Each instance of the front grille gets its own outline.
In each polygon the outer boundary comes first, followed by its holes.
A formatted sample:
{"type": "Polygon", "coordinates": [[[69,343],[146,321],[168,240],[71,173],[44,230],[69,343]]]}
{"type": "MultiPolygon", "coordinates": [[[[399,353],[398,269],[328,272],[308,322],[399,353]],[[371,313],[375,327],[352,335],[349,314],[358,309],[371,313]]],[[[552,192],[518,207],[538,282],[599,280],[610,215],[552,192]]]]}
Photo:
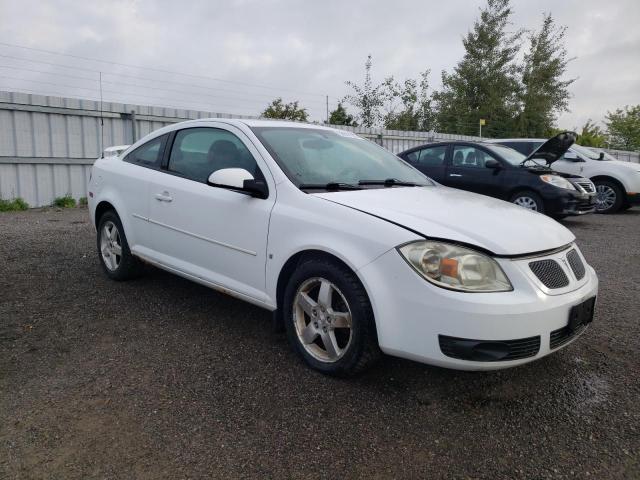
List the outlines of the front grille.
{"type": "Polygon", "coordinates": [[[579,255],[575,249],[572,249],[567,255],[567,259],[570,266],[577,279],[577,280],[581,280],[585,275],[585,267],[579,255]]]}
{"type": "Polygon", "coordinates": [[[552,331],[550,335],[550,349],[558,348],[568,342],[577,335],[582,333],[586,327],[586,325],[582,325],[576,329],[572,331],[568,326],[552,331]]]}
{"type": "Polygon", "coordinates": [[[487,362],[516,360],[536,356],[540,349],[540,336],[536,336],[527,338],[510,340],[480,340],[468,339],[439,335],[439,342],[440,348],[443,354],[449,357],[465,360],[487,362]]]}
{"type": "Polygon", "coordinates": [[[587,193],[591,193],[595,192],[595,188],[594,184],[590,181],[586,180],[582,181],[576,181],[575,184],[576,184],[583,190],[587,193]]]}
{"type": "Polygon", "coordinates": [[[569,280],[563,269],[561,267],[555,260],[549,259],[534,261],[529,263],[529,267],[536,276],[547,288],[554,289],[565,287],[569,285],[569,280]]]}

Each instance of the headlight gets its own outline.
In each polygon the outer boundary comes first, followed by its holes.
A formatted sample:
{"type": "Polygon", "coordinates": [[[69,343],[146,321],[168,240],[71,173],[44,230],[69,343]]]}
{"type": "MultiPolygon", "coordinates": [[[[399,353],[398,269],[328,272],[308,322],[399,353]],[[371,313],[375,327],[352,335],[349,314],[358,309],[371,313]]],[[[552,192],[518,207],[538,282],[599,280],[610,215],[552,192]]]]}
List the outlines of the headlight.
{"type": "Polygon", "coordinates": [[[512,291],[513,287],[497,262],[489,256],[470,249],[447,243],[432,241],[417,241],[398,247],[398,251],[410,265],[423,277],[430,282],[441,287],[455,290],[471,292],[497,292],[512,291]]]}
{"type": "Polygon", "coordinates": [[[560,188],[563,188],[571,190],[575,190],[573,184],[564,178],[558,175],[540,175],[540,179],[545,182],[560,188]]]}

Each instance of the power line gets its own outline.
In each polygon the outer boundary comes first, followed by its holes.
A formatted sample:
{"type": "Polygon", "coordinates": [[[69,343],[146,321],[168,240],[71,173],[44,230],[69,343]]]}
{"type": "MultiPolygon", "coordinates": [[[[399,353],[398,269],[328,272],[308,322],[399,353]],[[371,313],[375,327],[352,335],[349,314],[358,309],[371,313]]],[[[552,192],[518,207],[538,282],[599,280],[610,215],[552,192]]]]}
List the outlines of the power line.
{"type": "MultiPolygon", "coordinates": [[[[38,63],[55,67],[80,70],[115,77],[124,77],[139,80],[170,84],[195,88],[217,92],[226,92],[236,94],[256,96],[273,99],[273,95],[262,93],[224,89],[217,87],[212,87],[168,80],[158,80],[158,79],[118,73],[104,72],[97,70],[71,66],[50,62],[0,54],[0,57],[34,63],[38,63]]],[[[46,75],[54,75],[87,80],[97,80],[91,78],[33,69],[15,66],[3,65],[1,67],[18,69],[46,75]]],[[[316,99],[299,99],[303,103],[314,103],[324,105],[324,101],[316,99]]],[[[143,88],[162,88],[160,87],[155,87],[141,86],[143,88]]],[[[123,81],[118,83],[126,85],[123,81]]],[[[132,86],[140,86],[139,85],[128,84],[132,86]]],[[[334,99],[340,101],[335,97],[329,97],[334,99]]]]}
{"type": "Polygon", "coordinates": [[[151,67],[147,67],[136,65],[116,62],[77,55],[69,54],[31,47],[24,46],[0,41],[0,45],[7,47],[16,48],[72,58],[120,66],[128,68],[133,68],[159,72],[175,75],[180,75],[193,78],[198,78],[225,83],[249,86],[250,87],[267,89],[285,92],[286,91],[293,93],[324,97],[324,94],[298,91],[279,88],[275,87],[236,81],[222,79],[201,75],[179,72],[151,67]]]}
{"type": "MultiPolygon", "coordinates": [[[[160,90],[170,92],[177,93],[183,96],[188,95],[194,95],[200,97],[206,97],[210,98],[231,100],[239,102],[250,103],[260,108],[264,106],[266,103],[255,99],[243,98],[232,98],[223,96],[203,94],[193,93],[177,90],[168,89],[153,87],[137,84],[132,84],[106,81],[102,81],[101,83],[116,86],[129,86],[138,88],[142,88],[154,90],[160,90]]],[[[61,87],[76,88],[84,90],[98,91],[98,86],[92,88],[76,85],[71,85],[51,82],[40,80],[36,80],[24,78],[0,75],[0,78],[52,85],[61,87]]],[[[199,100],[191,99],[183,99],[186,101],[192,101],[196,102],[199,100]]],[[[148,96],[143,94],[133,93],[132,95],[148,96]]],[[[129,94],[129,92],[118,92],[124,95],[129,94]]],[[[156,98],[159,96],[153,97],[149,96],[149,98],[156,98]]],[[[105,92],[109,92],[109,90],[105,90],[105,92]]]]}
{"type": "MultiPolygon", "coordinates": [[[[15,87],[4,85],[0,85],[0,90],[3,89],[6,91],[12,91],[16,93],[23,93],[43,95],[61,95],[68,98],[72,98],[80,100],[100,101],[98,97],[88,98],[85,96],[82,97],[57,90],[52,90],[50,89],[46,91],[30,89],[22,87],[15,87]]],[[[188,110],[206,113],[213,113],[217,114],[230,115],[256,116],[255,114],[247,113],[236,113],[217,111],[208,111],[200,109],[195,109],[181,105],[168,104],[162,101],[161,104],[155,105],[143,105],[145,106],[163,108],[170,108],[178,110],[188,110]]]]}

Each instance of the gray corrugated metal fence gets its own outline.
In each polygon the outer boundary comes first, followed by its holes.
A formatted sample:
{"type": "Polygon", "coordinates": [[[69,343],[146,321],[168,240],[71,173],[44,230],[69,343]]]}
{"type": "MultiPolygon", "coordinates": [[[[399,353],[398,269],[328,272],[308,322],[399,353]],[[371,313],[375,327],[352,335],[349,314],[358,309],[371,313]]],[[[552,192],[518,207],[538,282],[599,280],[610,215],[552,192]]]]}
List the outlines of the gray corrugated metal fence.
{"type": "Polygon", "coordinates": [[[104,147],[130,143],[157,129],[172,123],[192,119],[213,117],[228,118],[232,115],[210,112],[114,103],[101,103],[96,101],[8,92],[0,92],[0,198],[5,199],[20,197],[32,206],[50,205],[55,198],[69,194],[77,199],[86,196],[86,186],[90,167],[104,147]]]}
{"type": "MultiPolygon", "coordinates": [[[[86,188],[90,167],[104,147],[130,143],[155,130],[169,124],[190,119],[215,117],[220,118],[232,118],[227,114],[159,107],[111,103],[100,104],[96,101],[8,92],[0,92],[0,198],[5,199],[20,197],[32,206],[50,205],[55,198],[69,194],[77,199],[86,196],[86,188]]],[[[475,140],[479,137],[423,132],[398,131],[373,128],[336,126],[377,142],[395,153],[434,140],[458,139],[475,140]]],[[[611,151],[612,154],[623,160],[639,162],[638,153],[611,151]]],[[[254,118],[236,115],[235,118],[254,118]]]]}

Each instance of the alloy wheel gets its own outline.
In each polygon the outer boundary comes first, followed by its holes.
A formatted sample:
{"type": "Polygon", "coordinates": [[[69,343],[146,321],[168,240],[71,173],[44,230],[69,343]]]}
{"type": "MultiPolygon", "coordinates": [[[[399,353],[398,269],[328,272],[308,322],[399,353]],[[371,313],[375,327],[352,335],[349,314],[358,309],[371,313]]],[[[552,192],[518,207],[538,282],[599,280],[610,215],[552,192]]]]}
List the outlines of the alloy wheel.
{"type": "Polygon", "coordinates": [[[607,210],[613,207],[616,201],[617,194],[613,188],[608,185],[601,184],[596,186],[596,210],[601,211],[607,210]]]}
{"type": "Polygon", "coordinates": [[[328,363],[333,363],[340,359],[348,349],[352,340],[352,317],[350,309],[345,297],[333,283],[325,278],[317,277],[306,280],[299,288],[294,299],[293,311],[295,330],[301,344],[307,352],[317,360],[328,363]]]}
{"type": "Polygon", "coordinates": [[[533,198],[526,196],[520,196],[513,201],[513,203],[520,206],[530,210],[537,211],[538,211],[538,207],[537,203],[533,198]]]}
{"type": "Polygon", "coordinates": [[[114,222],[108,221],[103,224],[100,240],[100,249],[103,261],[106,267],[111,271],[115,271],[119,267],[122,257],[122,247],[120,235],[117,227],[114,222]]]}

